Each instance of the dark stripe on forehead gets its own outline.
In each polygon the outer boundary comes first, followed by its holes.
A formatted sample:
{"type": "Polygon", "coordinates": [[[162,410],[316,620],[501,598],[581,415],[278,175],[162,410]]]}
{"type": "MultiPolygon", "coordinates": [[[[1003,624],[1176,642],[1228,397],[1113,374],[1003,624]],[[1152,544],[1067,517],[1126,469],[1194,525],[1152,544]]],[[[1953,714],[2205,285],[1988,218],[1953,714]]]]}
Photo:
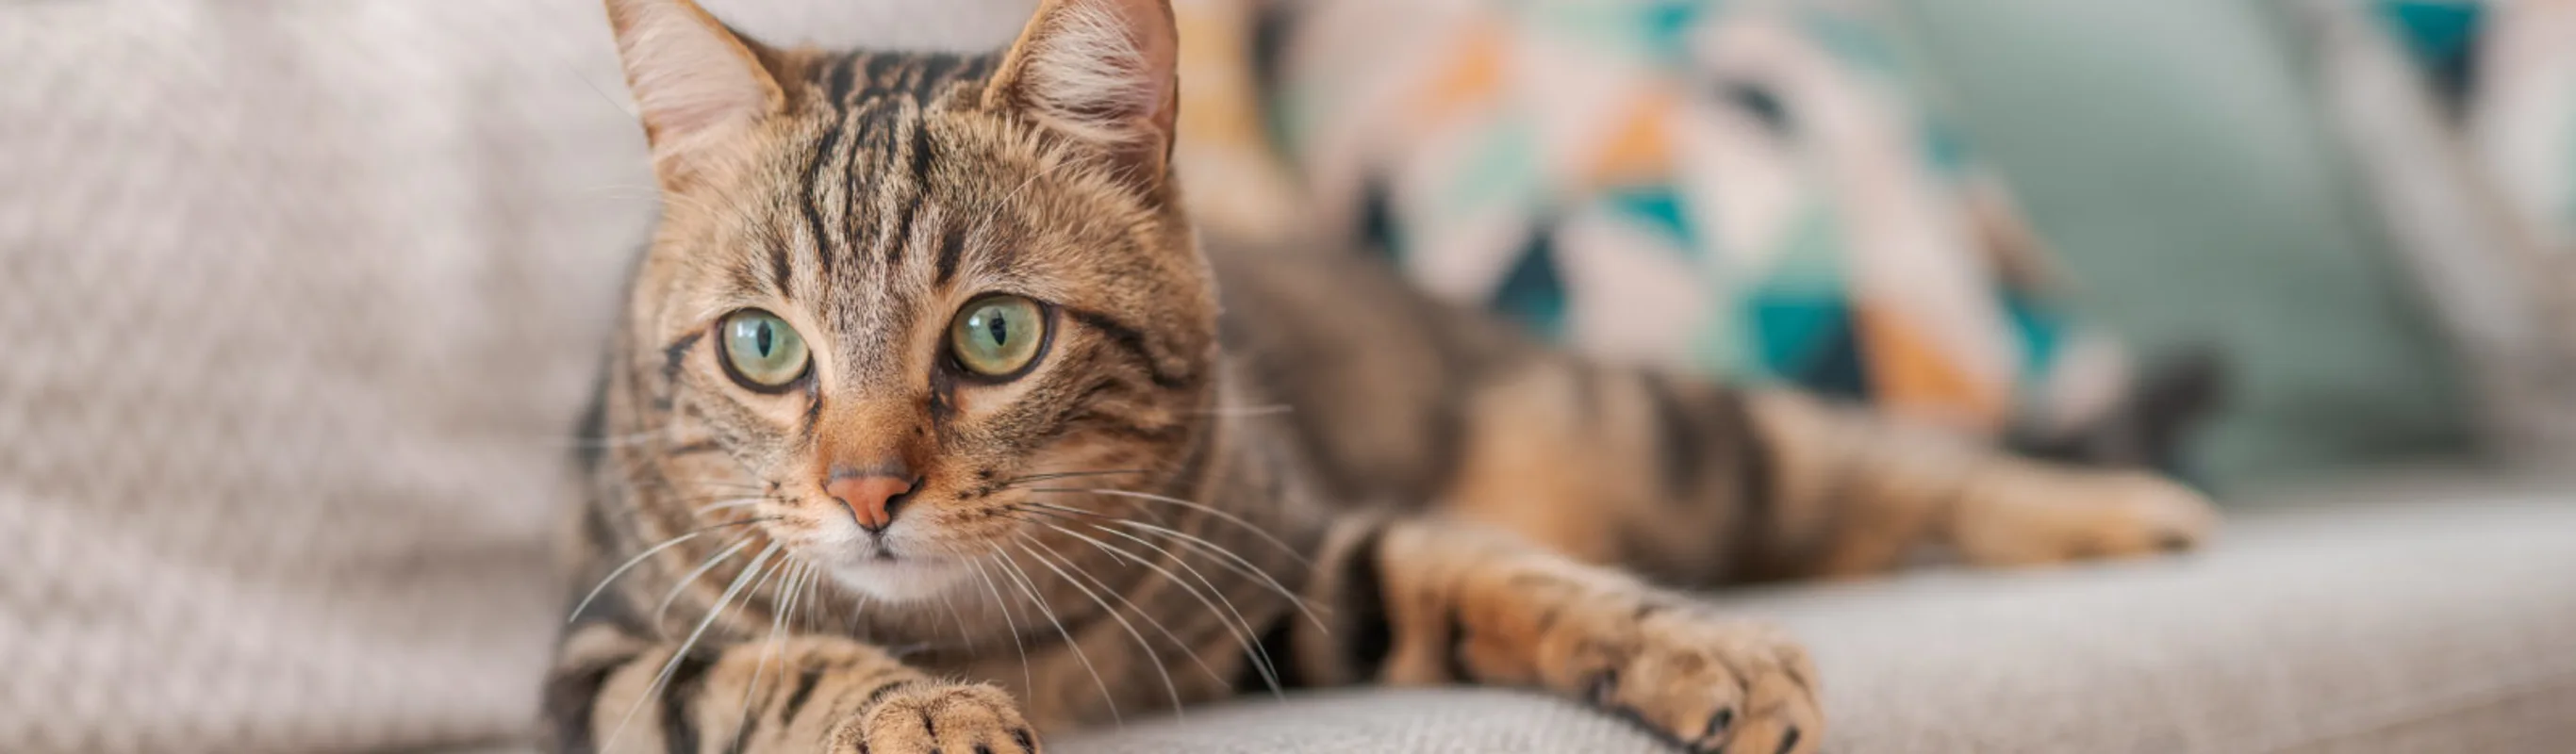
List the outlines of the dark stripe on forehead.
{"type": "Polygon", "coordinates": [[[861,248],[865,242],[861,234],[863,213],[858,206],[858,198],[867,195],[863,179],[867,171],[871,120],[881,103],[872,99],[862,99],[852,105],[852,109],[846,118],[851,127],[858,129],[859,140],[842,163],[842,184],[845,194],[841,231],[845,249],[861,248]]]}
{"type": "Polygon", "coordinates": [[[827,62],[823,68],[825,72],[825,100],[836,109],[844,107],[851,93],[857,63],[855,59],[845,57],[827,62]]]}
{"type": "Polygon", "coordinates": [[[901,56],[892,54],[861,54],[865,73],[865,86],[869,93],[881,93],[887,89],[888,75],[901,61],[901,56]]]}
{"type": "Polygon", "coordinates": [[[915,93],[921,90],[926,72],[925,57],[907,56],[893,87],[898,91],[908,94],[915,93]]]}
{"type": "Polygon", "coordinates": [[[902,122],[902,107],[899,101],[880,92],[870,92],[852,116],[862,140],[848,162],[847,185],[849,195],[845,208],[849,242],[844,251],[853,259],[872,258],[889,236],[888,218],[875,212],[881,208],[885,187],[884,174],[894,156],[894,143],[902,122]]]}
{"type": "Polygon", "coordinates": [[[954,74],[964,61],[961,56],[946,54],[938,54],[925,57],[923,61],[923,85],[917,94],[926,102],[936,98],[946,85],[954,80],[954,74]]]}
{"type": "Polygon", "coordinates": [[[899,266],[912,236],[914,220],[925,197],[923,187],[928,173],[931,148],[926,123],[916,116],[907,123],[910,138],[906,147],[911,196],[898,201],[893,229],[886,243],[885,255],[889,269],[899,266]]]}
{"type": "MultiPolygon", "coordinates": [[[[889,265],[900,264],[908,250],[940,149],[925,124],[928,109],[955,86],[989,75],[995,59],[990,55],[964,56],[945,53],[883,53],[855,52],[829,61],[813,70],[819,86],[839,117],[818,139],[818,147],[809,161],[802,211],[809,230],[815,237],[824,278],[832,278],[841,259],[881,253],[889,265]],[[842,181],[836,208],[823,206],[825,175],[837,162],[842,181]],[[830,213],[841,212],[837,243],[825,230],[830,213]],[[891,217],[871,210],[888,210],[891,217]]],[[[942,280],[954,275],[956,261],[942,247],[942,280]]],[[[783,291],[790,272],[774,270],[783,291]]]]}
{"type": "Polygon", "coordinates": [[[949,72],[949,80],[953,82],[978,83],[986,81],[998,65],[998,54],[986,54],[960,58],[954,69],[949,72]]]}
{"type": "Polygon", "coordinates": [[[961,261],[965,239],[965,226],[953,217],[947,224],[937,255],[935,284],[945,286],[951,281],[961,261]]]}
{"type": "MultiPolygon", "coordinates": [[[[828,162],[842,135],[845,123],[836,117],[822,135],[806,167],[802,201],[800,208],[808,227],[815,249],[821,276],[826,280],[830,279],[834,257],[817,196],[818,185],[823,182],[828,162]]],[[[784,296],[789,292],[790,269],[786,263],[785,254],[777,254],[779,267],[776,271],[780,293],[784,296]]]]}
{"type": "Polygon", "coordinates": [[[912,125],[912,137],[910,145],[909,175],[917,193],[927,187],[931,169],[931,163],[935,153],[935,148],[926,119],[917,118],[912,125]]]}
{"type": "MultiPolygon", "coordinates": [[[[792,265],[787,245],[772,245],[769,258],[772,269],[772,283],[782,298],[792,297],[792,265]]],[[[819,248],[822,242],[819,237],[815,240],[819,248]]],[[[812,211],[807,212],[811,223],[812,211]]]]}
{"type": "Polygon", "coordinates": [[[818,72],[827,96],[844,107],[873,98],[902,98],[926,105],[933,104],[955,84],[983,79],[992,71],[997,59],[993,54],[965,55],[950,53],[884,53],[856,52],[819,68],[818,72]]]}

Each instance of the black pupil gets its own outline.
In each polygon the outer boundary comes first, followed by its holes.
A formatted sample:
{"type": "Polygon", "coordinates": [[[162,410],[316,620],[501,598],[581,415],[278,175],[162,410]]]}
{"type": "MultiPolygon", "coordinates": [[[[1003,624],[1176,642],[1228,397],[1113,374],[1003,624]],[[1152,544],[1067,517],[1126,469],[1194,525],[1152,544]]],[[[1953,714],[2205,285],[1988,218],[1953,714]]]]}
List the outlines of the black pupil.
{"type": "Polygon", "coordinates": [[[995,346],[1008,345],[1008,325],[1000,309],[987,309],[985,318],[987,323],[986,328],[995,346]]]}
{"type": "Polygon", "coordinates": [[[774,355],[774,342],[775,334],[772,325],[765,321],[755,322],[755,344],[760,356],[766,357],[774,355]]]}

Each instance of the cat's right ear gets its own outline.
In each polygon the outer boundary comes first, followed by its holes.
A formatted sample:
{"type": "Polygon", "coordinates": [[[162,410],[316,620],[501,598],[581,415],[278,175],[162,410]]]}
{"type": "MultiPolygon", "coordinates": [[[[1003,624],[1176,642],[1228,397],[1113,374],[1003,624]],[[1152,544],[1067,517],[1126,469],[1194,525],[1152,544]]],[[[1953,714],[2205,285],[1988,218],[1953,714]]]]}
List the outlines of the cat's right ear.
{"type": "Polygon", "coordinates": [[[1162,189],[1175,136],[1178,101],[1177,65],[1178,51],[1177,28],[1169,0],[1042,0],[1019,38],[1004,55],[984,94],[987,106],[1013,108],[1108,155],[1121,176],[1149,192],[1162,189]]]}
{"type": "Polygon", "coordinates": [[[786,96],[750,44],[690,0],[605,0],[626,77],[650,144],[657,176],[667,191],[685,186],[725,153],[724,145],[764,119],[784,112],[786,96]]]}

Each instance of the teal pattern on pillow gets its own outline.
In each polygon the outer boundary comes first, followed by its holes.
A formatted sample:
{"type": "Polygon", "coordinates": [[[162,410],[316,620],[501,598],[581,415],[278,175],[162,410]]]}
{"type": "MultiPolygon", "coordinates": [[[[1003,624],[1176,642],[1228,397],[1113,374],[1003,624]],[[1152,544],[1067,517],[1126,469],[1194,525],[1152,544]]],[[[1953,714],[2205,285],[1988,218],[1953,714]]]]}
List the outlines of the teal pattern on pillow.
{"type": "Polygon", "coordinates": [[[1957,130],[1941,119],[1879,20],[1858,3],[1689,0],[1315,0],[1276,6],[1261,33],[1272,135],[1326,211],[1434,292],[1494,309],[1535,331],[1601,354],[1680,365],[1866,400],[1903,414],[1988,433],[2029,426],[2076,426],[2116,407],[2127,380],[2121,350],[2053,303],[2046,256],[1957,130]]]}

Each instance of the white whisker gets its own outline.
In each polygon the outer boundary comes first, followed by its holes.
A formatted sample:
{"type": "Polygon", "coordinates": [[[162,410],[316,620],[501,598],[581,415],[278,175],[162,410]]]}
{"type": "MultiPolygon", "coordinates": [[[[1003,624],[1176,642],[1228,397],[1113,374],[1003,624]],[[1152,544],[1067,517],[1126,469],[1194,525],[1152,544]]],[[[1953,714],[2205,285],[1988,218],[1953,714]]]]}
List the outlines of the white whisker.
{"type": "Polygon", "coordinates": [[[1085,524],[1104,533],[1126,538],[1171,559],[1208,588],[1205,594],[1167,569],[1127,551],[1081,533],[1050,524],[1050,528],[1085,541],[1116,557],[1121,557],[1152,570],[1181,588],[1219,618],[1229,633],[1254,662],[1275,695],[1285,695],[1275,673],[1275,665],[1253,637],[1256,630],[1231,601],[1215,585],[1178,555],[1140,538],[1095,524],[1085,524]],[[1223,612],[1219,612],[1218,602],[1223,602],[1223,612]]]}
{"type": "Polygon", "coordinates": [[[582,613],[609,585],[626,572],[654,554],[707,534],[715,529],[757,523],[759,519],[720,524],[684,534],[655,545],[630,558],[601,579],[577,604],[567,619],[568,624],[577,619],[582,613]]]}
{"type": "Polygon", "coordinates": [[[1059,511],[1096,520],[1104,520],[1124,526],[1169,537],[1180,544],[1219,556],[1218,564],[1233,572],[1259,580],[1270,590],[1286,599],[1310,621],[1320,629],[1329,631],[1328,627],[1313,613],[1306,601],[1266,572],[1228,549],[1191,534],[1167,527],[1066,507],[1028,501],[1022,505],[1043,509],[1059,511]]]}
{"type": "Polygon", "coordinates": [[[1227,549],[1190,534],[1173,529],[1129,520],[1112,518],[1112,523],[1166,536],[1183,545],[1206,551],[1219,557],[1218,563],[1232,571],[1261,581],[1272,591],[1285,598],[1311,622],[1320,629],[1330,630],[1311,610],[1305,601],[1263,570],[1227,549]]]}
{"type": "MultiPolygon", "coordinates": [[[[1019,547],[1090,599],[1122,627],[1147,655],[1148,659],[1161,673],[1176,714],[1182,708],[1183,702],[1166,664],[1161,659],[1149,641],[1118,611],[1083,583],[1056,566],[1048,557],[1030,549],[1027,544],[1035,543],[1042,547],[1046,546],[1024,533],[1017,533],[1018,538],[1023,542],[1019,547]]],[[[1110,592],[1122,603],[1134,608],[1134,604],[1102,583],[1102,589],[1110,592]]],[[[1066,558],[1067,564],[1095,583],[1100,583],[1097,579],[1066,558]]],[[[1055,557],[1062,560],[1062,555],[1058,552],[1055,557]]],[[[1144,612],[1138,608],[1140,615],[1144,612]]],[[[1175,637],[1175,643],[1180,644],[1175,637]]]]}
{"type": "Polygon", "coordinates": [[[1109,690],[1105,681],[1079,643],[1055,615],[1024,570],[1011,560],[1008,553],[996,551],[1003,557],[999,564],[1016,579],[1016,584],[1035,604],[1040,613],[1048,619],[1093,679],[1109,709],[1117,726],[1123,728],[1123,720],[1115,704],[1115,697],[1109,690]]]}
{"type": "Polygon", "coordinates": [[[974,644],[973,637],[969,634],[965,620],[956,608],[949,594],[950,590],[942,589],[937,593],[942,606],[951,619],[960,639],[960,648],[971,650],[974,644]]]}
{"type": "Polygon", "coordinates": [[[758,506],[763,502],[767,502],[768,498],[746,498],[748,499],[729,500],[699,507],[694,510],[700,516],[714,511],[758,506]]]}
{"type": "Polygon", "coordinates": [[[781,644],[787,615],[795,605],[794,584],[810,572],[811,566],[797,563],[780,582],[779,601],[773,612],[772,627],[760,658],[755,660],[755,672],[747,687],[739,710],[734,749],[740,749],[743,737],[748,733],[751,721],[748,716],[750,703],[764,676],[771,658],[776,657],[782,661],[782,676],[785,656],[781,644]]]}
{"type": "Polygon", "coordinates": [[[728,547],[713,555],[694,570],[677,582],[674,586],[658,604],[654,612],[657,626],[679,595],[695,582],[700,577],[751,544],[752,538],[746,535],[728,547]]]}
{"type": "MultiPolygon", "coordinates": [[[[1199,601],[1239,643],[1244,643],[1247,653],[1256,651],[1236,629],[1236,624],[1228,621],[1213,603],[1201,595],[1197,589],[1162,567],[1097,539],[1058,525],[1039,522],[1056,532],[1082,540],[1109,555],[1113,563],[1123,560],[1143,566],[1164,578],[1199,601]]],[[[1176,646],[1190,652],[1190,658],[1214,680],[1222,684],[1230,684],[1231,679],[1211,667],[1191,649],[1192,645],[1174,634],[1150,612],[1137,605],[1096,577],[1092,581],[1133,609],[1176,646]]],[[[1070,565],[1072,560],[1058,553],[1070,565]]]]}
{"type": "Polygon", "coordinates": [[[1025,688],[1034,689],[1033,667],[1030,665],[1026,649],[1021,637],[1021,632],[1014,617],[1015,612],[1003,597],[984,566],[984,559],[993,553],[989,552],[984,556],[980,556],[970,561],[974,566],[979,577],[984,583],[996,606],[1003,614],[1015,648],[1023,664],[1025,688]]]}
{"type": "Polygon", "coordinates": [[[1313,566],[1300,551],[1273,536],[1262,528],[1231,513],[1196,502],[1162,495],[1126,490],[1092,488],[1082,489],[1047,488],[1030,490],[1034,492],[1085,493],[1105,495],[1177,505],[1204,512],[1241,527],[1266,541],[1298,561],[1302,565],[1313,566]]]}

